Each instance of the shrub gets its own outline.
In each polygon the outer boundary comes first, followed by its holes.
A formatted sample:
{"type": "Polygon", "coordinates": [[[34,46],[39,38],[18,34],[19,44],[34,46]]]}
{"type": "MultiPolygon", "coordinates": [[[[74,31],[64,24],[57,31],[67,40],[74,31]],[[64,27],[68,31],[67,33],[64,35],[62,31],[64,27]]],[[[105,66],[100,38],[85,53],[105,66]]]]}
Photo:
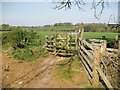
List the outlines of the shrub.
{"type": "Polygon", "coordinates": [[[21,48],[23,49],[18,49],[16,50],[12,53],[13,57],[21,61],[28,59],[28,60],[32,60],[35,56],[33,52],[28,48],[21,48]]]}
{"type": "Polygon", "coordinates": [[[2,36],[2,43],[3,45],[9,42],[9,37],[8,33],[3,33],[2,36]]]}
{"type": "Polygon", "coordinates": [[[34,44],[34,39],[35,39],[37,35],[36,32],[31,31],[19,30],[15,30],[10,32],[4,33],[2,35],[2,43],[3,45],[9,43],[10,43],[12,47],[16,49],[17,48],[23,48],[28,47],[34,44]]]}
{"type": "Polygon", "coordinates": [[[13,45],[14,49],[19,48],[25,48],[30,46],[34,44],[33,41],[34,43],[34,38],[36,37],[36,33],[32,31],[19,30],[17,31],[12,32],[12,38],[11,36],[12,41],[11,39],[12,43],[12,47],[13,45]]]}
{"type": "MultiPolygon", "coordinates": [[[[27,59],[29,60],[34,58],[38,55],[34,52],[35,45],[36,47],[38,43],[39,45],[38,40],[38,38],[37,33],[32,31],[19,30],[15,30],[10,32],[4,33],[3,32],[2,41],[2,45],[7,49],[11,47],[13,48],[11,52],[12,52],[12,56],[17,59],[21,61],[27,59]],[[8,45],[9,43],[9,47],[8,45]]],[[[39,51],[37,48],[38,51],[36,52],[39,54],[38,50],[39,51]]]]}

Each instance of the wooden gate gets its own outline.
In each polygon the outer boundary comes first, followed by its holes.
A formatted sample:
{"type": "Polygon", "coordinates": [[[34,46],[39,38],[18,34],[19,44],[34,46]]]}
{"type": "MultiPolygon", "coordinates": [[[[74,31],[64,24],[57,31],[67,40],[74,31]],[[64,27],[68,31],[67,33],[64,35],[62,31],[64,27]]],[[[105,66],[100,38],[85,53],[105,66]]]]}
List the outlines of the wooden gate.
{"type": "MultiPolygon", "coordinates": [[[[84,29],[79,29],[78,31],[76,30],[74,35],[73,36],[69,34],[68,34],[64,37],[57,33],[51,37],[46,36],[46,42],[45,49],[50,52],[51,52],[55,55],[70,56],[72,56],[76,54],[76,53],[73,52],[77,52],[77,56],[78,55],[81,60],[84,67],[89,80],[91,83],[92,84],[97,87],[101,84],[105,85],[107,87],[105,88],[113,89],[113,87],[110,82],[108,78],[107,77],[107,66],[104,59],[102,58],[109,52],[114,52],[117,56],[118,54],[118,49],[113,49],[107,48],[107,42],[106,40],[102,40],[90,39],[87,41],[83,38],[83,35],[84,29]]],[[[108,60],[116,65],[117,64],[119,68],[119,66],[116,62],[108,60]]]]}

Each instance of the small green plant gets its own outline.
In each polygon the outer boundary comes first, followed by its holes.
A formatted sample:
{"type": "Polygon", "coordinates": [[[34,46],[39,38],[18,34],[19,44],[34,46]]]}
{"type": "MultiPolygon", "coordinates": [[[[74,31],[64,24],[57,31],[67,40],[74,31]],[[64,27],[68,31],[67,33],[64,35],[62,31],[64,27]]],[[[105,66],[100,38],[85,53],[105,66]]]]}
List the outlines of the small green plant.
{"type": "Polygon", "coordinates": [[[12,53],[13,57],[19,60],[25,60],[26,59],[30,60],[35,57],[34,53],[28,48],[23,48],[25,49],[18,49],[16,50],[12,53]]]}
{"type": "Polygon", "coordinates": [[[61,62],[57,65],[58,67],[57,66],[58,70],[57,68],[58,72],[58,75],[59,77],[64,79],[68,79],[72,78],[74,72],[71,68],[71,61],[72,63],[71,59],[67,59],[65,60],[62,62],[61,62]]]}

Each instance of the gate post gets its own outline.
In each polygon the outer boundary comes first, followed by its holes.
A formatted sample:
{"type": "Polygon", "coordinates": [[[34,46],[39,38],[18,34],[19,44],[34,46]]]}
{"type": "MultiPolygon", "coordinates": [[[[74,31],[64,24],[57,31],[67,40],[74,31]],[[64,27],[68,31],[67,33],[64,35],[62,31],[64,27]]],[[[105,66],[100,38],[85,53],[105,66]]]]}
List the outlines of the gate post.
{"type": "Polygon", "coordinates": [[[76,29],[75,32],[75,43],[76,51],[78,48],[77,40],[78,42],[77,38],[78,40],[78,34],[76,29]]]}
{"type": "Polygon", "coordinates": [[[103,40],[101,44],[101,52],[103,56],[106,54],[107,42],[106,40],[103,40]]]}
{"type": "MultiPolygon", "coordinates": [[[[120,65],[120,39],[118,42],[118,59],[119,61],[118,60],[118,65],[120,65]]],[[[120,73],[119,74],[120,76],[120,73]]]]}
{"type": "Polygon", "coordinates": [[[70,48],[70,35],[68,33],[66,40],[67,40],[66,43],[67,50],[71,49],[70,48]]]}
{"type": "Polygon", "coordinates": [[[96,46],[95,44],[94,48],[93,57],[93,65],[92,78],[92,84],[96,87],[100,86],[99,85],[99,75],[97,71],[97,67],[100,67],[100,46],[96,46]]]}

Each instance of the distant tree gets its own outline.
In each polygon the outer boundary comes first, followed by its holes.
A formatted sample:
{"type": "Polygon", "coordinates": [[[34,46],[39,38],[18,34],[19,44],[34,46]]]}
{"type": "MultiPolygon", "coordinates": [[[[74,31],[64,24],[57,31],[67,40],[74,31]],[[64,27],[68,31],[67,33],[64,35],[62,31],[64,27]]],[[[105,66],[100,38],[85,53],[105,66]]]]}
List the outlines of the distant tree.
{"type": "Polygon", "coordinates": [[[63,23],[64,26],[72,26],[74,24],[67,22],[63,23]]]}
{"type": "Polygon", "coordinates": [[[10,25],[8,24],[2,24],[1,27],[2,25],[2,30],[10,30],[10,25]]]}
{"type": "Polygon", "coordinates": [[[110,32],[110,28],[107,24],[103,24],[99,23],[98,24],[94,23],[90,24],[84,24],[84,28],[86,32],[91,32],[89,31],[94,32],[110,32]]]}
{"type": "Polygon", "coordinates": [[[44,25],[44,27],[51,27],[51,25],[44,25]]]}
{"type": "Polygon", "coordinates": [[[62,23],[56,23],[53,25],[54,27],[59,26],[72,26],[73,24],[69,22],[66,22],[62,23]]]}

